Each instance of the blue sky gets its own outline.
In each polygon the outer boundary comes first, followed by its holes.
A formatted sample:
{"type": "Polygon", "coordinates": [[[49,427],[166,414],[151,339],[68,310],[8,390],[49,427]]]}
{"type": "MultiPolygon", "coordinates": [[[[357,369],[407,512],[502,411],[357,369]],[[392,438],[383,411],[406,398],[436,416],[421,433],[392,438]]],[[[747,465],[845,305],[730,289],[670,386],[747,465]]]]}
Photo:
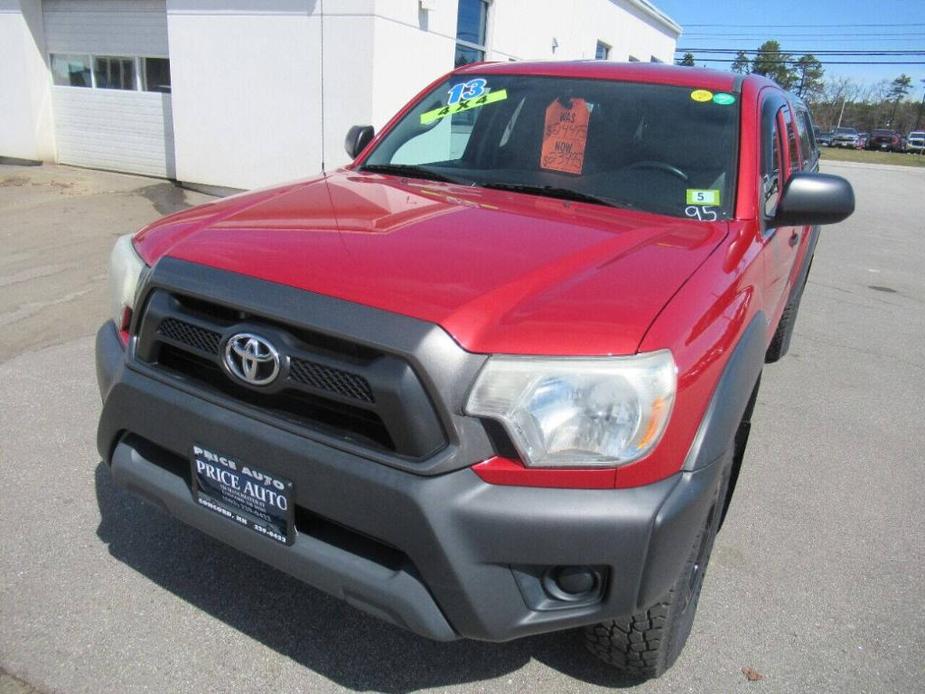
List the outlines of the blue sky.
{"type": "MultiPolygon", "coordinates": [[[[766,39],[778,39],[784,51],[799,55],[809,51],[833,50],[916,50],[925,52],[925,0],[652,0],[655,4],[685,29],[678,42],[678,48],[738,48],[755,50],[766,39]]],[[[884,79],[891,80],[903,72],[913,78],[914,91],[909,98],[921,97],[925,72],[925,65],[831,65],[826,65],[826,76],[846,76],[862,83],[872,83],[884,79]]],[[[824,64],[834,61],[917,61],[925,63],[925,56],[818,56],[824,64]]],[[[693,51],[697,58],[733,58],[731,54],[699,54],[693,51]]],[[[712,68],[728,69],[728,63],[705,63],[712,68]]]]}

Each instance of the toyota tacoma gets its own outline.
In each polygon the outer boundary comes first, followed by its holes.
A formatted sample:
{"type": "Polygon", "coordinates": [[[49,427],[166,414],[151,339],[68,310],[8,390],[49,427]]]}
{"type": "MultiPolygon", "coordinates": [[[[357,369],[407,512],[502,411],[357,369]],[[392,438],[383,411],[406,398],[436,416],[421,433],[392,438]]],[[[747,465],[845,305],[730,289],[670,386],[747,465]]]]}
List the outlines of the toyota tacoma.
{"type": "Polygon", "coordinates": [[[351,127],[345,142],[352,164],[307,180],[223,199],[168,216],[117,242],[111,257],[112,316],[98,332],[96,354],[102,408],[97,446],[116,484],[148,499],[182,521],[368,613],[432,639],[504,640],[581,627],[589,650],[631,677],[657,677],[673,664],[690,633],[709,557],[739,476],[763,367],[787,353],[821,225],[841,221],[854,210],[853,190],[845,180],[820,173],[812,120],[805,104],[764,77],[660,65],[546,62],[468,65],[442,77],[418,95],[376,135],[370,126],[351,127]]]}

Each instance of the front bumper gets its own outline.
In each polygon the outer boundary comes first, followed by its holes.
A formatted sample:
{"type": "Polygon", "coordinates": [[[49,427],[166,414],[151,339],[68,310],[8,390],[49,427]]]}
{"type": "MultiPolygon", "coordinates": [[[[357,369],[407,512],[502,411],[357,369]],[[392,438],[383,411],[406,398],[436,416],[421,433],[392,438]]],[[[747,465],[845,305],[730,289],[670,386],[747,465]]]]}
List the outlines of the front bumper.
{"type": "Polygon", "coordinates": [[[383,465],[262,422],[148,376],[130,364],[110,322],[97,335],[97,373],[104,404],[98,431],[98,448],[116,483],[150,500],[184,522],[362,610],[435,640],[461,637],[497,641],[578,626],[630,614],[658,599],[674,583],[715,496],[720,465],[715,464],[634,489],[592,490],[507,487],[486,484],[467,467],[428,477],[383,465]],[[294,482],[297,511],[297,538],[292,546],[280,545],[196,505],[191,494],[189,456],[194,443],[212,446],[294,482]],[[596,566],[606,578],[600,597],[588,604],[559,603],[542,596],[540,576],[546,568],[561,565],[596,566]]]}

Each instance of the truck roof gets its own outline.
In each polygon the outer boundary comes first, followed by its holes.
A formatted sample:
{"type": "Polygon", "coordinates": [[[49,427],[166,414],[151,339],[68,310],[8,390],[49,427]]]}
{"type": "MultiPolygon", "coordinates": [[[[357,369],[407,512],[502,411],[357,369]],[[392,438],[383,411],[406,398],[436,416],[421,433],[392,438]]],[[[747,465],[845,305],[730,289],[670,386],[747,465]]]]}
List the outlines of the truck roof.
{"type": "Polygon", "coordinates": [[[773,86],[773,81],[758,75],[743,75],[713,69],[652,63],[634,62],[624,63],[596,60],[581,60],[577,61],[491,62],[475,63],[459,68],[456,74],[487,74],[526,75],[614,80],[696,87],[724,91],[739,92],[744,81],[761,81],[773,86]]]}

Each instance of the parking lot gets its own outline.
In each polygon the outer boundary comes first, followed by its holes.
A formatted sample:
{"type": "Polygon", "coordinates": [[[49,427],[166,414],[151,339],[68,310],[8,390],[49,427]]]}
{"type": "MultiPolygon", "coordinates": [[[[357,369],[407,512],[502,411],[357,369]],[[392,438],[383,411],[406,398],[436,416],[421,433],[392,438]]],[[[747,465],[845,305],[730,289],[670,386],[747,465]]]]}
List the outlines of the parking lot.
{"type": "MultiPolygon", "coordinates": [[[[552,634],[500,645],[469,642],[435,644],[394,628],[213,541],[114,486],[94,447],[99,401],[94,372],[93,333],[109,312],[105,284],[107,255],[115,237],[175,209],[211,199],[159,180],[46,165],[41,167],[0,167],[0,538],[0,691],[122,692],[233,691],[593,691],[623,686],[580,647],[578,634],[552,634]]],[[[675,667],[664,678],[628,690],[644,692],[921,692],[925,681],[925,499],[921,490],[925,404],[925,169],[828,162],[823,170],[845,176],[855,185],[858,212],[845,223],[823,230],[789,356],[765,370],[743,473],[725,526],[717,541],[691,640],[675,667]],[[750,668],[760,680],[748,682],[742,668],[750,668]]]]}

